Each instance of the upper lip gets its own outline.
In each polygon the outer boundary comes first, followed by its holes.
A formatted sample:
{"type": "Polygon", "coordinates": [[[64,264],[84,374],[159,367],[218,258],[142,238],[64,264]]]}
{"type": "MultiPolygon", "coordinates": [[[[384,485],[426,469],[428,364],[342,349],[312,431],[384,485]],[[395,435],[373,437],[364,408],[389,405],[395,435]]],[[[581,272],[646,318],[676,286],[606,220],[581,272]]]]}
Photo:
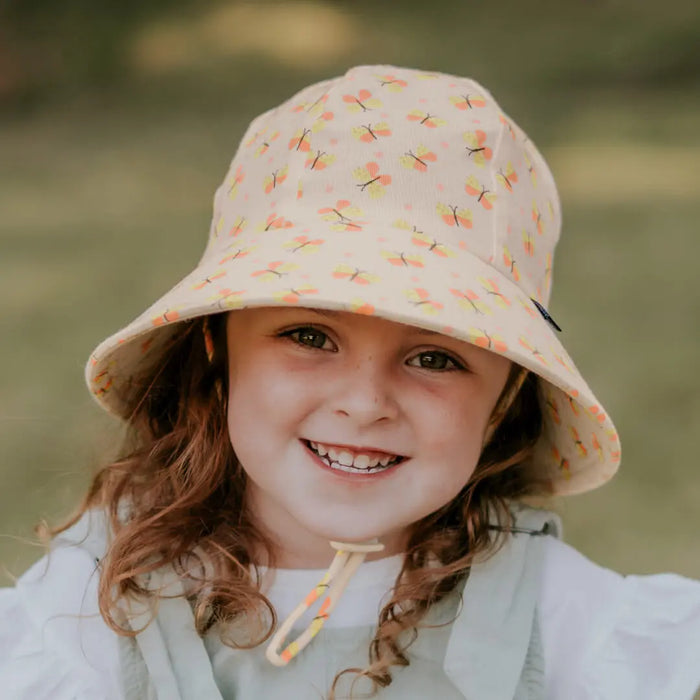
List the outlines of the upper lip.
{"type": "Polygon", "coordinates": [[[321,440],[305,439],[306,442],[320,444],[340,450],[344,450],[356,454],[369,454],[374,453],[399,457],[405,457],[405,455],[394,451],[372,446],[361,446],[332,442],[321,440]]]}

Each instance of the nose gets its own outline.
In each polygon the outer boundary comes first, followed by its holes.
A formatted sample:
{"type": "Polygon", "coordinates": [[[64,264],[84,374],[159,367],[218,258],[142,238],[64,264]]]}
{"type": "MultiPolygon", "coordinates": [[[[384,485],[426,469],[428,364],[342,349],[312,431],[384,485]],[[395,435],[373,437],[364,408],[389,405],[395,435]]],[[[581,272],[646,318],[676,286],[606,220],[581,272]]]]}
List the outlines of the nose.
{"type": "Polygon", "coordinates": [[[382,365],[374,356],[369,355],[350,364],[342,374],[334,389],[332,401],[334,414],[353,419],[360,426],[393,419],[398,415],[399,407],[396,398],[396,386],[390,370],[382,365]]]}

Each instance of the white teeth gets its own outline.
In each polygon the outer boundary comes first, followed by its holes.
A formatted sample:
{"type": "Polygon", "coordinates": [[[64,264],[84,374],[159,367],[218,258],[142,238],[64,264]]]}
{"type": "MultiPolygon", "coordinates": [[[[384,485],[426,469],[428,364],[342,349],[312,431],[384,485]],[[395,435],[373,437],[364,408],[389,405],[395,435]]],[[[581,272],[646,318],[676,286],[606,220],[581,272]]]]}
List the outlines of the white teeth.
{"type": "Polygon", "coordinates": [[[368,468],[370,464],[370,460],[369,456],[365,455],[358,455],[354,460],[352,466],[357,468],[364,469],[368,468]]]}
{"type": "Polygon", "coordinates": [[[400,461],[399,456],[387,454],[381,457],[371,457],[366,454],[360,454],[354,455],[348,450],[326,446],[320,443],[309,441],[309,445],[324,461],[331,468],[345,472],[370,474],[384,470],[400,461]]]}
{"type": "Polygon", "coordinates": [[[345,451],[341,451],[337,459],[339,463],[345,466],[353,466],[353,460],[354,462],[353,455],[349,452],[345,451]]]}

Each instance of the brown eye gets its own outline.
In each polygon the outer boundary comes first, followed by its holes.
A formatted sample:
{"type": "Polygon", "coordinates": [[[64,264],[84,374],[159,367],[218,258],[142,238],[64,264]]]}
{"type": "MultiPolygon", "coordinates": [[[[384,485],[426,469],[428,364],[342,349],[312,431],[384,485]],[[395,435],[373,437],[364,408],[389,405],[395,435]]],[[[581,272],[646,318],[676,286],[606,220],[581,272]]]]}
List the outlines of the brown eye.
{"type": "Polygon", "coordinates": [[[446,371],[458,369],[463,369],[462,365],[445,353],[438,351],[424,351],[409,360],[408,364],[412,366],[438,371],[446,371]]]}
{"type": "Polygon", "coordinates": [[[327,334],[313,327],[303,327],[287,331],[281,335],[291,338],[294,342],[307,347],[319,349],[333,349],[327,346],[330,342],[327,334]]]}

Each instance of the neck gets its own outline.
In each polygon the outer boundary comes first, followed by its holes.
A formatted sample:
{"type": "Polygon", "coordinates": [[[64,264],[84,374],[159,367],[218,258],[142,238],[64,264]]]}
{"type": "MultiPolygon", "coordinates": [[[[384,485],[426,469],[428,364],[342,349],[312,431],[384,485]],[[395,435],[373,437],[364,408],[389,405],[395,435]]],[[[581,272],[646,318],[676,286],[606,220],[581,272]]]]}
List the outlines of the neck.
{"type": "MultiPolygon", "coordinates": [[[[267,552],[259,551],[255,558],[257,564],[264,566],[273,566],[278,569],[327,569],[336,554],[336,550],[331,546],[330,541],[345,542],[344,538],[332,536],[327,537],[317,536],[293,539],[288,537],[283,540],[266,531],[265,535],[270,545],[272,554],[272,562],[267,552]]],[[[365,561],[372,561],[395,555],[404,551],[404,544],[403,539],[399,534],[381,537],[381,542],[384,546],[383,550],[376,552],[372,551],[367,553],[365,561]]]]}

